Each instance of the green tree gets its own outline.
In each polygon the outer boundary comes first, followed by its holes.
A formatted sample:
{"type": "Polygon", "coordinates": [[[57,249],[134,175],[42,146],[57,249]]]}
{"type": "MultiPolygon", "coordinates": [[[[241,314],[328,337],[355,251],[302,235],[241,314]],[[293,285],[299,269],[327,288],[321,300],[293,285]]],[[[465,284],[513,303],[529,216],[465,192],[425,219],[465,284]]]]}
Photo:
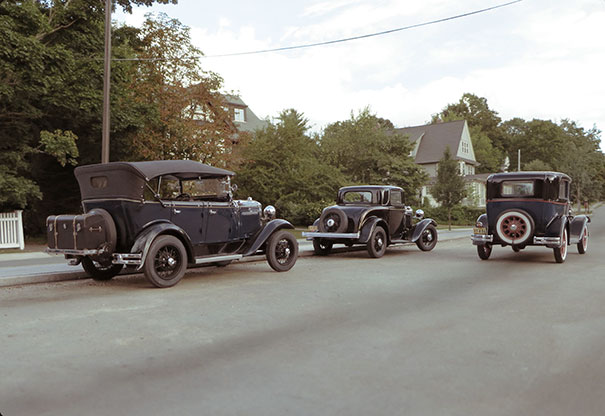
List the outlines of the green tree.
{"type": "Polygon", "coordinates": [[[235,179],[239,187],[237,195],[244,198],[251,196],[265,205],[270,204],[275,205],[280,215],[297,224],[308,224],[318,217],[322,208],[333,201],[338,189],[344,182],[344,178],[337,169],[321,162],[320,157],[320,150],[316,140],[308,134],[308,121],[304,116],[293,109],[281,111],[277,123],[271,123],[265,129],[257,131],[243,152],[244,161],[235,179]]]}
{"type": "MultiPolygon", "coordinates": [[[[30,1],[5,0],[0,3],[0,163],[1,168],[0,191],[0,209],[29,206],[25,214],[26,233],[42,230],[46,215],[51,212],[66,212],[79,210],[79,197],[73,174],[73,162],[92,163],[100,160],[104,19],[104,2],[80,0],[30,1]]],[[[124,80],[124,69],[132,63],[114,62],[112,66],[112,136],[120,136],[121,132],[132,129],[132,120],[135,116],[131,108],[119,108],[114,105],[121,93],[127,90],[124,80]]],[[[114,57],[132,57],[132,49],[129,43],[131,29],[117,28],[113,35],[114,57]]],[[[118,4],[127,9],[132,4],[152,4],[151,0],[119,0],[118,4]]],[[[116,149],[112,142],[112,151],[116,149]]]]}
{"type": "Polygon", "coordinates": [[[144,60],[133,70],[129,97],[144,112],[140,127],[131,136],[133,153],[132,157],[136,159],[192,159],[219,166],[232,165],[233,151],[233,143],[241,137],[233,137],[236,131],[224,106],[224,99],[219,91],[222,86],[223,79],[216,73],[202,70],[200,63],[201,51],[192,45],[189,28],[162,13],[155,17],[149,15],[139,34],[141,49],[136,55],[144,60]]]}
{"type": "Polygon", "coordinates": [[[449,145],[445,151],[443,157],[438,164],[436,183],[431,187],[431,193],[435,199],[447,210],[448,224],[448,229],[451,230],[451,213],[453,208],[460,204],[467,195],[466,185],[463,178],[460,173],[458,163],[452,157],[449,145]]]}
{"type": "Polygon", "coordinates": [[[423,169],[416,164],[410,155],[413,147],[406,135],[394,133],[391,128],[392,124],[375,116],[366,108],[356,116],[352,114],[349,120],[332,123],[325,128],[320,143],[322,155],[325,161],[342,172],[349,183],[354,184],[389,184],[401,186],[404,190],[409,202],[416,201],[420,186],[426,181],[427,176],[423,169]]]}
{"type": "Polygon", "coordinates": [[[480,163],[477,169],[477,173],[483,173],[498,172],[503,164],[505,154],[503,150],[505,147],[504,137],[506,137],[500,125],[501,119],[494,110],[490,109],[485,98],[468,93],[464,93],[458,103],[449,104],[439,113],[432,116],[432,123],[460,120],[466,120],[468,124],[476,160],[480,163]]]}

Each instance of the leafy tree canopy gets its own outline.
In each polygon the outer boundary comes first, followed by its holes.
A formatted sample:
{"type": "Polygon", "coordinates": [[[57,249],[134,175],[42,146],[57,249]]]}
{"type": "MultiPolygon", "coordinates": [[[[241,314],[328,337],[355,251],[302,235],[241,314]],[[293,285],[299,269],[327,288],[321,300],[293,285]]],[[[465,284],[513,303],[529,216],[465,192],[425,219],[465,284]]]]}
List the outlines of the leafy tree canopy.
{"type": "Polygon", "coordinates": [[[332,123],[325,128],[320,143],[322,154],[326,163],[333,165],[341,171],[350,184],[388,184],[402,186],[410,203],[417,198],[419,188],[423,184],[427,177],[423,169],[415,163],[410,154],[412,150],[412,145],[406,135],[394,133],[391,128],[393,124],[373,115],[367,107],[357,115],[352,114],[349,120],[332,123]]]}
{"type": "Polygon", "coordinates": [[[321,213],[321,209],[333,201],[337,191],[344,181],[342,174],[335,168],[321,162],[320,149],[315,138],[308,134],[308,120],[300,113],[292,109],[281,111],[277,123],[270,123],[268,127],[257,132],[243,152],[244,161],[235,179],[239,187],[238,195],[244,198],[251,196],[265,205],[270,204],[275,205],[281,215],[297,224],[309,224],[321,213]]]}
{"type": "Polygon", "coordinates": [[[431,188],[431,193],[436,200],[448,211],[448,221],[449,229],[451,229],[451,209],[460,204],[467,195],[467,191],[465,181],[461,175],[457,161],[452,158],[451,150],[448,145],[445,151],[443,157],[438,164],[436,183],[431,188]]]}

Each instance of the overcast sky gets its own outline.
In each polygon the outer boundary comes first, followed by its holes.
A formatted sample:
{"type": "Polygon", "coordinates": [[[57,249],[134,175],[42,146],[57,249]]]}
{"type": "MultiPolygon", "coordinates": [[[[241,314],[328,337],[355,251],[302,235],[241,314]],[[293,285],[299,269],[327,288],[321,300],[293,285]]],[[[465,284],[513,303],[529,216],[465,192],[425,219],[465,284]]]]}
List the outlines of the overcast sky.
{"type": "Polygon", "coordinates": [[[117,12],[113,19],[139,27],[149,12],[163,12],[191,27],[192,42],[208,56],[202,60],[203,68],[217,72],[224,78],[226,90],[235,90],[260,118],[275,117],[282,109],[293,108],[304,113],[316,131],[332,122],[349,118],[351,113],[367,106],[380,117],[388,118],[398,127],[423,124],[449,103],[457,102],[465,91],[486,98],[490,107],[506,120],[515,117],[549,119],[559,122],[562,117],[575,120],[583,127],[605,129],[605,0],[528,0],[491,11],[442,23],[370,38],[332,45],[275,53],[231,57],[211,58],[216,55],[326,41],[382,31],[448,17],[501,4],[508,0],[329,0],[308,0],[294,1],[272,0],[214,2],[194,0],[179,0],[178,5],[172,5],[135,8],[132,15],[117,12]]]}

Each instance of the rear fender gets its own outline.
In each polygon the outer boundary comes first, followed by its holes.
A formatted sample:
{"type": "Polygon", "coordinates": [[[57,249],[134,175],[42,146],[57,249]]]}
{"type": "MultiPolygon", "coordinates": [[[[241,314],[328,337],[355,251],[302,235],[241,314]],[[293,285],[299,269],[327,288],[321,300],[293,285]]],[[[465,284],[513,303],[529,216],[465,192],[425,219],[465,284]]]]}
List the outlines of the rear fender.
{"type": "Polygon", "coordinates": [[[488,227],[488,218],[486,213],[484,213],[477,218],[476,222],[477,226],[484,227],[487,229],[488,227]]]}
{"type": "Polygon", "coordinates": [[[429,225],[437,226],[437,223],[432,219],[428,218],[422,220],[415,225],[411,240],[412,242],[416,242],[429,225]]]}
{"type": "Polygon", "coordinates": [[[191,265],[194,260],[193,248],[189,237],[184,230],[172,223],[168,222],[156,222],[149,225],[142,231],[138,235],[130,251],[132,253],[142,253],[141,263],[137,268],[137,270],[141,270],[144,265],[146,257],[152,243],[157,236],[167,234],[172,235],[179,239],[184,245],[187,252],[188,261],[191,265]]]}
{"type": "Polygon", "coordinates": [[[569,225],[569,236],[570,244],[574,244],[579,242],[582,235],[584,231],[587,227],[587,224],[591,221],[589,217],[585,215],[576,215],[571,221],[569,225]]]}
{"type": "Polygon", "coordinates": [[[275,231],[282,229],[294,229],[294,226],[289,222],[283,219],[274,219],[266,224],[265,226],[250,246],[250,248],[242,256],[249,256],[255,254],[259,249],[268,239],[275,231]]]}
{"type": "Polygon", "coordinates": [[[359,238],[359,243],[367,243],[372,233],[377,226],[381,226],[385,229],[388,238],[388,226],[385,221],[381,218],[377,217],[369,217],[365,222],[361,229],[360,237],[359,238]]]}

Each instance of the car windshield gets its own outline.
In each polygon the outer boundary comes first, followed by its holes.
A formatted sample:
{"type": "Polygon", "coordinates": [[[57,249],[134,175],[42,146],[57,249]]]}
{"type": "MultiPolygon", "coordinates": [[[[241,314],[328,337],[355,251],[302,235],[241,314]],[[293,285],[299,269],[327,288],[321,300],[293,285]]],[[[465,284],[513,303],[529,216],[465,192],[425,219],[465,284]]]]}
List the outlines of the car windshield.
{"type": "Polygon", "coordinates": [[[342,198],[344,203],[372,203],[372,192],[368,191],[351,191],[349,192],[345,192],[342,198]]]}
{"type": "MultiPolygon", "coordinates": [[[[150,186],[159,196],[163,200],[228,200],[230,196],[230,178],[228,177],[187,180],[180,181],[173,177],[166,176],[150,181],[150,186]]],[[[153,196],[150,192],[146,192],[146,200],[152,200],[153,196]]]]}
{"type": "Polygon", "coordinates": [[[501,185],[501,193],[502,197],[519,197],[534,196],[534,181],[503,181],[501,185]]]}

